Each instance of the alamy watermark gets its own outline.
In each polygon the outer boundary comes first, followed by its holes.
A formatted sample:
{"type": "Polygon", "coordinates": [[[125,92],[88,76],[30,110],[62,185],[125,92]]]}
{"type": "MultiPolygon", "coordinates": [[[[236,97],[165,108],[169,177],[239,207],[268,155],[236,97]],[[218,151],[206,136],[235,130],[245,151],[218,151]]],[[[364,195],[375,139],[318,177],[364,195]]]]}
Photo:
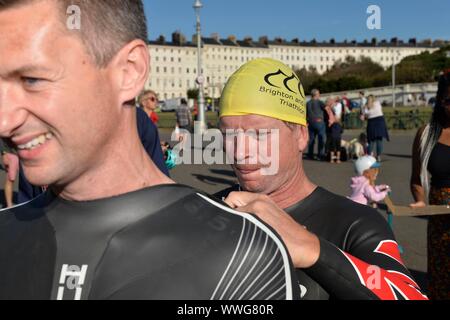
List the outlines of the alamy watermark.
{"type": "Polygon", "coordinates": [[[66,25],[69,30],[81,30],[81,10],[79,6],[75,5],[71,5],[67,8],[66,12],[67,16],[66,25]]]}
{"type": "Polygon", "coordinates": [[[367,28],[370,30],[380,30],[382,29],[381,16],[381,8],[377,5],[370,5],[367,9],[367,14],[371,15],[367,18],[367,28]]]}
{"type": "Polygon", "coordinates": [[[196,130],[193,135],[188,130],[174,130],[171,136],[171,142],[179,142],[172,148],[176,156],[176,164],[204,164],[208,165],[219,164],[223,164],[236,165],[244,167],[259,168],[261,175],[276,175],[279,169],[280,153],[280,135],[278,129],[251,130],[233,129],[224,130],[223,132],[217,129],[210,129],[201,134],[198,129],[201,126],[195,126],[196,130]]]}

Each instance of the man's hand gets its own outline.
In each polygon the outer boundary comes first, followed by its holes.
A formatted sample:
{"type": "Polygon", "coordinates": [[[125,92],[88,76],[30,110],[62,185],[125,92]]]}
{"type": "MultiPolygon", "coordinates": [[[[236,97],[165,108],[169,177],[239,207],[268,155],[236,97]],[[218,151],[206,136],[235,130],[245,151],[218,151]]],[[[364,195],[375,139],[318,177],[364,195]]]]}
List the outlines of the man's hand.
{"type": "Polygon", "coordinates": [[[418,201],[418,202],[411,204],[410,205],[411,208],[422,208],[426,207],[426,203],[423,201],[418,201]]]}
{"type": "Polygon", "coordinates": [[[229,195],[225,201],[229,206],[239,211],[254,214],[267,224],[271,226],[281,237],[286,245],[292,260],[296,268],[307,268],[311,267],[318,261],[320,253],[320,241],[318,237],[306,230],[306,228],[297,223],[291,216],[276,205],[268,196],[244,192],[234,192],[229,195]]]}

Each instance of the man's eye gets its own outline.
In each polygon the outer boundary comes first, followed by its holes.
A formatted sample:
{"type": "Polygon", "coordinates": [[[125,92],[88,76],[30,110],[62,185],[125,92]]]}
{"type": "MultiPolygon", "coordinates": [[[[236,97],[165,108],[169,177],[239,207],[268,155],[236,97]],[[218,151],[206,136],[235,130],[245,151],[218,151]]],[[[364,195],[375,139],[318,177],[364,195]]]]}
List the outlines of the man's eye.
{"type": "Polygon", "coordinates": [[[22,80],[26,85],[31,86],[38,84],[38,83],[43,80],[42,79],[30,77],[23,77],[22,80]]]}

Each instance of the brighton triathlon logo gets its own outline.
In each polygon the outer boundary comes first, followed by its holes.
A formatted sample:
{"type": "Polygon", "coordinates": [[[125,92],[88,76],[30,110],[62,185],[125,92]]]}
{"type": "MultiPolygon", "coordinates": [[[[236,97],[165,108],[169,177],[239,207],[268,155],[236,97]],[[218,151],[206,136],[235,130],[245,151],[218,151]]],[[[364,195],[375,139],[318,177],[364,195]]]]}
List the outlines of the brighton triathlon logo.
{"type": "Polygon", "coordinates": [[[267,74],[264,78],[265,83],[269,86],[261,85],[259,91],[262,93],[270,95],[279,98],[279,102],[282,107],[288,107],[293,109],[300,113],[301,115],[305,115],[305,96],[300,79],[298,77],[294,72],[290,76],[284,72],[279,68],[278,71],[271,73],[267,74]]]}
{"type": "Polygon", "coordinates": [[[293,72],[291,76],[289,76],[279,69],[277,72],[267,74],[264,79],[267,84],[271,86],[276,88],[280,88],[280,86],[278,86],[271,81],[271,78],[276,77],[280,75],[284,76],[285,79],[283,81],[284,87],[289,91],[295,94],[297,93],[301,95],[302,98],[305,98],[304,91],[303,93],[301,82],[299,78],[298,78],[293,72]],[[297,87],[294,89],[297,89],[297,92],[291,89],[289,85],[290,80],[291,81],[295,79],[296,81],[297,87]]]}

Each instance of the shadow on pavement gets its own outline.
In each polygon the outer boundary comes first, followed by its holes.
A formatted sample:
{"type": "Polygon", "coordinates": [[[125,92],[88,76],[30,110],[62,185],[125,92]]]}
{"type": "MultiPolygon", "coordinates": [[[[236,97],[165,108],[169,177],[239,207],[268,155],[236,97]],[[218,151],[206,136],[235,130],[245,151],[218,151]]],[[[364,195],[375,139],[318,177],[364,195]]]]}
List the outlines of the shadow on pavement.
{"type": "Polygon", "coordinates": [[[387,154],[389,153],[383,155],[396,158],[399,158],[412,159],[412,156],[411,155],[407,155],[393,154],[387,154]]]}
{"type": "Polygon", "coordinates": [[[227,185],[231,187],[237,184],[236,183],[236,182],[237,181],[220,178],[209,176],[198,174],[193,174],[192,176],[196,178],[198,180],[204,183],[211,185],[216,185],[218,184],[227,185]]]}

